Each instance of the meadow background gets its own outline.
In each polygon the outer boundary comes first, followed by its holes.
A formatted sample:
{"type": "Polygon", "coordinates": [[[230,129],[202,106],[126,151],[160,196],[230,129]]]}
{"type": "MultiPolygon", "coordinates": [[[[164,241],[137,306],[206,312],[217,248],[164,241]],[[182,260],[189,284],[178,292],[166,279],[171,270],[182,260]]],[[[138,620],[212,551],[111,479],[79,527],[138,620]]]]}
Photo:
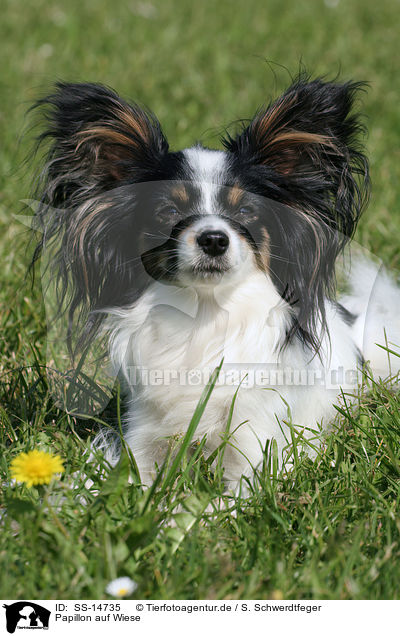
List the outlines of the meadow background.
{"type": "MultiPolygon", "coordinates": [[[[3,0],[0,25],[0,437],[1,517],[0,540],[1,598],[106,598],[105,585],[116,576],[128,575],[138,583],[135,597],[156,599],[253,598],[398,598],[400,594],[399,441],[399,398],[380,383],[353,409],[342,409],[335,429],[315,461],[295,456],[295,469],[286,477],[267,468],[259,474],[259,486],[247,500],[227,498],[221,506],[221,474],[211,474],[200,452],[167,470],[154,493],[143,493],[138,483],[127,484],[134,469],[127,456],[103,484],[91,466],[84,467],[101,493],[85,493],[75,474],[83,469],[83,455],[97,422],[78,422],[53,406],[44,374],[46,331],[40,281],[31,287],[25,273],[31,253],[25,228],[13,216],[21,211],[21,200],[29,197],[35,165],[23,163],[33,143],[26,108],[58,79],[102,82],[155,111],[174,149],[199,141],[218,148],[220,131],[231,121],[247,117],[286,86],[301,62],[311,74],[369,81],[370,89],[362,101],[369,133],[366,144],[371,163],[372,197],[357,234],[357,240],[395,270],[400,270],[400,152],[398,21],[400,3],[396,0],[311,0],[302,3],[291,0],[207,0],[77,1],[66,2],[3,0]],[[66,470],[61,481],[40,489],[10,484],[9,463],[19,452],[35,448],[57,452],[63,458],[66,470]]],[[[119,411],[116,397],[111,418],[119,411]]]]}

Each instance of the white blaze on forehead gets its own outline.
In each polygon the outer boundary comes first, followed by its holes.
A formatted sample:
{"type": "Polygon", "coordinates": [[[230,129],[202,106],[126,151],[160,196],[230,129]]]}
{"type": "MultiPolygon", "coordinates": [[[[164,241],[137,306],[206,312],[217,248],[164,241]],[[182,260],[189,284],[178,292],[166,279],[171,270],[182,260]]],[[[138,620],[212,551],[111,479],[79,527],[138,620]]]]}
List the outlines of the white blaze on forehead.
{"type": "Polygon", "coordinates": [[[216,196],[219,186],[224,185],[224,180],[226,156],[223,151],[210,150],[199,147],[193,147],[183,151],[186,158],[193,173],[193,179],[198,186],[201,193],[200,212],[207,214],[212,214],[216,212],[216,196]]]}
{"type": "Polygon", "coordinates": [[[185,229],[182,234],[189,233],[191,232],[195,234],[208,230],[215,231],[219,230],[224,232],[229,235],[233,235],[234,234],[231,228],[227,222],[223,219],[217,215],[211,215],[211,214],[206,217],[202,217],[185,229]]]}

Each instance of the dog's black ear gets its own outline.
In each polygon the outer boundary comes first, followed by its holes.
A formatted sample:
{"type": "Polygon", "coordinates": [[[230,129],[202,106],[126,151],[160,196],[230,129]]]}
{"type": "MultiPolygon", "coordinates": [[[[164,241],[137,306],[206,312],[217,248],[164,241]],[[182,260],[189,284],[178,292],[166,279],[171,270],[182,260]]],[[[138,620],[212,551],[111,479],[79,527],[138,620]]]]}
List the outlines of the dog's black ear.
{"type": "Polygon", "coordinates": [[[223,142],[226,148],[243,161],[251,165],[264,166],[272,171],[280,181],[289,184],[292,190],[297,184],[299,191],[303,189],[303,196],[299,196],[299,204],[312,209],[318,202],[314,198],[328,197],[333,202],[340,230],[351,234],[353,221],[357,220],[366,197],[368,184],[368,163],[358,144],[359,135],[364,130],[358,115],[352,112],[355,96],[366,84],[359,82],[348,82],[344,83],[326,82],[319,79],[308,81],[307,77],[301,74],[278,99],[259,111],[250,123],[234,138],[228,136],[223,142]]]}
{"type": "Polygon", "coordinates": [[[50,278],[56,289],[59,311],[69,316],[69,338],[79,340],[81,333],[94,333],[104,315],[92,312],[129,303],[140,288],[138,244],[140,222],[136,204],[138,183],[157,180],[163,160],[168,152],[168,145],[156,118],[135,105],[129,104],[108,88],[95,84],[74,84],[58,83],[54,93],[41,100],[35,105],[45,117],[45,129],[39,138],[39,144],[50,140],[50,147],[33,196],[39,202],[34,226],[41,234],[33,259],[33,265],[45,249],[50,278]]]}
{"type": "Polygon", "coordinates": [[[368,162],[359,144],[359,136],[363,129],[358,114],[353,112],[355,97],[365,84],[353,82],[326,82],[320,79],[311,81],[304,75],[300,75],[283,95],[258,112],[250,123],[234,137],[229,136],[222,142],[232,154],[232,161],[238,165],[241,174],[246,173],[251,187],[253,183],[258,192],[287,205],[286,210],[276,215],[271,243],[271,272],[280,291],[297,309],[299,328],[313,347],[317,350],[319,339],[316,332],[325,326],[325,297],[334,294],[334,267],[337,256],[346,242],[353,234],[369,192],[368,162]]]}
{"type": "Polygon", "coordinates": [[[54,93],[38,101],[34,107],[43,111],[47,127],[39,139],[40,143],[47,139],[52,141],[45,172],[46,185],[44,189],[48,202],[54,206],[79,204],[85,199],[128,182],[145,180],[147,175],[168,150],[168,144],[155,117],[134,104],[129,104],[110,89],[98,84],[57,83],[54,93]]]}

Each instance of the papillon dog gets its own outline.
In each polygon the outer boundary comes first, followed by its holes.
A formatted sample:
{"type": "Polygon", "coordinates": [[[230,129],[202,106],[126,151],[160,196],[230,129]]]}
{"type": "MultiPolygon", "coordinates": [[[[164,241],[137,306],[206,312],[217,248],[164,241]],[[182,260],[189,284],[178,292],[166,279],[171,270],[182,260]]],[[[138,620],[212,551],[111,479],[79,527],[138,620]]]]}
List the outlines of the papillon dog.
{"type": "MultiPolygon", "coordinates": [[[[34,260],[51,244],[50,276],[56,281],[69,324],[68,342],[88,344],[100,334],[107,333],[109,355],[126,393],[125,441],[134,454],[144,485],[150,483],[166,455],[171,439],[184,435],[212,371],[222,363],[219,376],[192,441],[204,440],[204,453],[211,454],[225,438],[224,479],[235,488],[243,475],[249,478],[262,461],[267,447],[281,459],[289,452],[293,429],[307,439],[326,429],[335,417],[335,407],[344,392],[356,394],[365,364],[376,377],[397,373],[400,358],[388,359],[388,343],[400,344],[400,295],[387,273],[377,277],[377,266],[363,258],[353,262],[344,299],[336,299],[336,264],[355,230],[369,192],[368,162],[358,139],[363,129],[353,104],[363,84],[332,82],[300,75],[278,99],[259,109],[252,120],[239,123],[235,135],[225,133],[220,151],[198,144],[183,150],[171,150],[156,116],[101,85],[62,83],[37,105],[44,111],[46,127],[40,139],[51,143],[39,184],[37,219],[43,233],[34,260]]],[[[108,456],[115,462],[117,452],[110,447],[108,456]]]]}

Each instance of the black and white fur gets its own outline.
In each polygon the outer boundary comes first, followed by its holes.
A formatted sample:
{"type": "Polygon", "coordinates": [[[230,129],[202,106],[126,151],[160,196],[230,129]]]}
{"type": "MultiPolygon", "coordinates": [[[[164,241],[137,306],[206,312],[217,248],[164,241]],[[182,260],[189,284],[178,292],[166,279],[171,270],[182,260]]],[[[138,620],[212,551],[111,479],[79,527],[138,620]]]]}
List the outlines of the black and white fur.
{"type": "MultiPolygon", "coordinates": [[[[205,383],[178,382],[174,371],[213,369],[224,359],[223,370],[265,368],[308,370],[320,379],[341,369],[359,374],[365,360],[377,376],[399,371],[395,357],[389,370],[387,354],[374,343],[400,343],[400,295],[386,274],[372,293],[377,271],[370,262],[358,263],[351,276],[349,295],[339,304],[335,297],[335,263],[353,234],[368,195],[368,164],[358,140],[361,127],[352,103],[362,84],[316,81],[300,75],[280,98],[264,107],[234,136],[223,139],[224,151],[199,146],[172,152],[156,118],[136,105],[128,104],[108,88],[93,84],[58,84],[54,93],[39,102],[48,123],[41,140],[50,138],[51,146],[39,186],[40,206],[37,217],[44,234],[34,259],[51,243],[54,255],[51,265],[70,321],[68,341],[72,349],[107,329],[111,359],[126,388],[125,440],[132,449],[144,483],[150,483],[167,450],[168,438],[185,433],[205,383]],[[169,382],[132,382],[132,369],[171,371],[169,382]]],[[[238,390],[231,426],[232,437],[224,455],[225,479],[234,485],[261,463],[266,442],[274,438],[281,456],[289,438],[287,420],[307,435],[320,424],[325,429],[333,419],[342,388],[317,382],[305,385],[286,384],[277,388],[255,386],[238,390]]],[[[221,384],[215,387],[196,432],[196,440],[207,436],[206,451],[211,452],[220,444],[237,385],[221,384]]]]}

